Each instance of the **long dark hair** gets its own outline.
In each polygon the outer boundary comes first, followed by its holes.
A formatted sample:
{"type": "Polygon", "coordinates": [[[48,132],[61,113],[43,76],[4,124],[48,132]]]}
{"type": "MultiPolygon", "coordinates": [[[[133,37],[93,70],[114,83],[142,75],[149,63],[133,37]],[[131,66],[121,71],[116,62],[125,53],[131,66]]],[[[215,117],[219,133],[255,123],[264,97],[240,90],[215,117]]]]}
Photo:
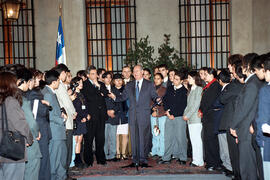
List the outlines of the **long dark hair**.
{"type": "Polygon", "coordinates": [[[11,96],[18,100],[21,106],[22,104],[22,97],[20,92],[17,86],[17,80],[16,75],[10,72],[1,72],[0,75],[0,104],[2,104],[5,100],[7,97],[11,96]]]}
{"type": "Polygon", "coordinates": [[[194,78],[195,82],[196,85],[202,87],[203,87],[203,82],[201,78],[200,77],[199,73],[196,71],[191,71],[187,74],[190,76],[193,78],[194,78]]]}

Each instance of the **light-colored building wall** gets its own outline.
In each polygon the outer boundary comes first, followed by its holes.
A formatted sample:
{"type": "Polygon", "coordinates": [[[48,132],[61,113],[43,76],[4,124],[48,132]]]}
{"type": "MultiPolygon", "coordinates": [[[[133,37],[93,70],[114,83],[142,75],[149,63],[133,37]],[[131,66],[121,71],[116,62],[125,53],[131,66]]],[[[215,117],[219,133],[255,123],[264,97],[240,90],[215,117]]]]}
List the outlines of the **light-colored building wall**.
{"type": "MultiPolygon", "coordinates": [[[[73,74],[80,69],[85,69],[87,62],[86,29],[85,16],[85,0],[39,0],[35,2],[36,47],[37,63],[37,68],[43,71],[49,69],[54,66],[55,60],[56,42],[59,11],[59,4],[62,4],[63,12],[63,25],[66,49],[67,63],[73,74]]],[[[250,52],[264,53],[269,51],[270,43],[270,15],[268,12],[270,8],[270,0],[231,0],[231,53],[240,53],[244,54],[250,52]]],[[[136,0],[137,36],[138,40],[142,37],[149,35],[150,42],[155,48],[155,56],[157,56],[158,48],[163,41],[163,34],[171,34],[171,43],[175,48],[179,50],[179,13],[178,0],[156,0],[152,1],[140,0],[136,0]]]]}

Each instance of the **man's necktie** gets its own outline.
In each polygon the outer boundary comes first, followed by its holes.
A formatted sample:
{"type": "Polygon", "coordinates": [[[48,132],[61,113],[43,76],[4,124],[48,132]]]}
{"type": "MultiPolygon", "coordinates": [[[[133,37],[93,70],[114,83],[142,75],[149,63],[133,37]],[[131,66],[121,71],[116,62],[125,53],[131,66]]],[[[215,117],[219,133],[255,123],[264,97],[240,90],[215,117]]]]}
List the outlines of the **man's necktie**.
{"type": "Polygon", "coordinates": [[[139,97],[139,81],[137,81],[136,84],[136,101],[138,101],[139,97]]]}

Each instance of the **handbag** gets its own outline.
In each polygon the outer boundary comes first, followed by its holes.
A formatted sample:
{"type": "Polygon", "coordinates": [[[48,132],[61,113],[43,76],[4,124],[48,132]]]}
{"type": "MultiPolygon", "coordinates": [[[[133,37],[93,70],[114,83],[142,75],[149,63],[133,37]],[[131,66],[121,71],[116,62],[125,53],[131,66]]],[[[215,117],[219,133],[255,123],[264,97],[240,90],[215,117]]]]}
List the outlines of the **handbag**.
{"type": "Polygon", "coordinates": [[[0,145],[0,156],[2,157],[16,161],[23,159],[24,159],[25,153],[25,138],[19,133],[15,131],[9,131],[8,128],[8,124],[6,110],[5,105],[3,102],[2,109],[2,137],[0,145]]]}

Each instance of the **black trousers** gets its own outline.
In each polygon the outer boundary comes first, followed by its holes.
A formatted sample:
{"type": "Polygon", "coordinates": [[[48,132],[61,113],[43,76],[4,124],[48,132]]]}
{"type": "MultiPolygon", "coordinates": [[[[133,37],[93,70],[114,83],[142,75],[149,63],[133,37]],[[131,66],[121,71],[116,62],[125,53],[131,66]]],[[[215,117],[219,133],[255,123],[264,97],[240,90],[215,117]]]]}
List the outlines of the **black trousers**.
{"type": "Polygon", "coordinates": [[[206,167],[217,167],[221,166],[221,161],[219,151],[219,144],[217,134],[214,133],[214,124],[212,123],[203,123],[203,133],[204,131],[203,140],[203,144],[205,152],[205,157],[206,167]]]}
{"type": "Polygon", "coordinates": [[[42,156],[40,163],[39,178],[37,179],[42,180],[51,180],[51,171],[50,164],[49,147],[49,139],[44,137],[40,139],[39,144],[40,149],[42,156]]]}
{"type": "Polygon", "coordinates": [[[107,117],[106,113],[104,110],[105,108],[97,110],[94,114],[91,114],[91,120],[86,122],[87,129],[87,133],[83,136],[84,138],[84,160],[87,165],[92,165],[94,160],[93,157],[92,147],[93,143],[93,139],[95,138],[96,152],[95,150],[96,159],[98,163],[102,163],[105,162],[104,144],[105,140],[105,121],[107,117]]]}
{"type": "Polygon", "coordinates": [[[66,163],[67,161],[66,169],[68,170],[72,160],[73,143],[73,130],[66,130],[66,136],[67,152],[67,159],[66,163]]]}
{"type": "Polygon", "coordinates": [[[240,180],[240,174],[239,157],[239,153],[238,144],[237,146],[235,138],[231,135],[229,131],[227,131],[227,138],[229,153],[231,161],[231,163],[234,175],[237,180],[240,180]]]}
{"type": "Polygon", "coordinates": [[[256,161],[258,175],[260,180],[264,180],[263,167],[263,161],[262,159],[260,147],[258,145],[256,140],[256,136],[255,135],[253,135],[257,133],[254,133],[252,136],[252,145],[255,151],[256,161]]]}

